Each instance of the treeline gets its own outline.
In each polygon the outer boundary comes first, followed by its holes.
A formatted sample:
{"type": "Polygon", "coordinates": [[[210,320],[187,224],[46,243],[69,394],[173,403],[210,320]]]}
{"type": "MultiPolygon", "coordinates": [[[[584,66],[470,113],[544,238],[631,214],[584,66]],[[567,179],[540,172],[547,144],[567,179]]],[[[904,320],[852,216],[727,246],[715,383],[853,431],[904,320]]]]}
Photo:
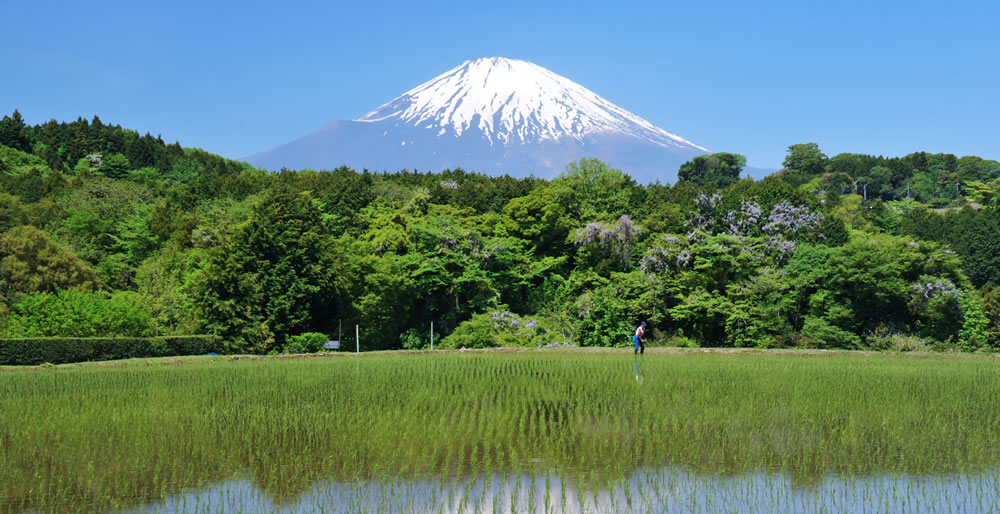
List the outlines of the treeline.
{"type": "Polygon", "coordinates": [[[995,189],[1000,172],[1000,163],[974,156],[957,157],[952,154],[917,152],[898,158],[845,153],[828,158],[815,143],[792,145],[785,161],[785,179],[791,184],[813,193],[858,193],[865,199],[898,200],[913,199],[934,207],[951,207],[961,205],[962,200],[981,201],[990,199],[983,196],[987,189],[995,189]]]}
{"type": "Polygon", "coordinates": [[[723,153],[695,158],[681,168],[677,185],[638,184],[626,174],[592,158],[580,160],[555,179],[491,177],[463,171],[378,173],[350,170],[265,172],[235,161],[93,120],[26,126],[17,112],[0,120],[0,333],[4,337],[134,337],[214,334],[222,336],[230,351],[281,352],[293,337],[317,331],[352,348],[358,324],[362,350],[426,347],[433,321],[436,343],[446,347],[566,344],[601,346],[627,344],[635,323],[649,321],[655,342],[682,345],[831,348],[996,350],[1000,342],[1000,215],[994,199],[1000,164],[980,158],[918,153],[895,159],[844,153],[828,159],[815,144],[792,145],[782,170],[760,181],[740,177],[745,158],[723,153]]]}

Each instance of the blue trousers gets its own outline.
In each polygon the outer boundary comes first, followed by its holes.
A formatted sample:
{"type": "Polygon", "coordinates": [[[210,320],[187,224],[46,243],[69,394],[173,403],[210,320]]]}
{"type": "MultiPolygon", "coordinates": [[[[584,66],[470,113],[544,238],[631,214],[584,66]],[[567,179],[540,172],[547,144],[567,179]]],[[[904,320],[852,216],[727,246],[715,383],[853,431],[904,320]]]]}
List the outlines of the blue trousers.
{"type": "Polygon", "coordinates": [[[632,337],[635,347],[635,352],[643,353],[644,355],[644,345],[636,335],[633,335],[632,337]]]}

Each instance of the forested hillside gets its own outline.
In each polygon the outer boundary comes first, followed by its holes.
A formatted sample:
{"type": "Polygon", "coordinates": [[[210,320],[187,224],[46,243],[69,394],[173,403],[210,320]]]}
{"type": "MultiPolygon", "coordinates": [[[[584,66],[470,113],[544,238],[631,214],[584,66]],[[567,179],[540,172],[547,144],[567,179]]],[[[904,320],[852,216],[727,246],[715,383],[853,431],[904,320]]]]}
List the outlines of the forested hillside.
{"type": "Polygon", "coordinates": [[[433,321],[438,345],[474,347],[563,343],[591,346],[623,345],[640,319],[650,322],[654,342],[703,346],[977,350],[1000,350],[1000,241],[1000,163],[971,156],[918,153],[892,158],[856,154],[824,155],[816,144],[791,145],[782,170],[762,180],[740,179],[743,156],[723,153],[699,157],[681,167],[677,185],[640,184],[597,160],[581,159],[555,179],[493,177],[457,170],[434,173],[351,170],[270,172],[93,119],[27,126],[16,111],[0,120],[0,329],[4,337],[219,334],[234,352],[281,352],[292,336],[315,331],[353,344],[355,323],[360,326],[362,350],[425,347],[433,321]]]}

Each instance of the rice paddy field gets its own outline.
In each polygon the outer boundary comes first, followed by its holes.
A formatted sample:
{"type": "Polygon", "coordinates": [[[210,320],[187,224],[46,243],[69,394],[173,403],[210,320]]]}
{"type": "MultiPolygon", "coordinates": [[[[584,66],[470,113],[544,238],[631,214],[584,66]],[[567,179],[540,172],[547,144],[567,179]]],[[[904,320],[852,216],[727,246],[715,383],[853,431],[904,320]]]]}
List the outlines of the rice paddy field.
{"type": "Polygon", "coordinates": [[[650,352],[637,359],[628,351],[541,350],[537,351],[386,353],[291,359],[237,359],[216,357],[0,370],[0,512],[886,512],[1000,512],[1000,359],[988,356],[912,356],[835,353],[801,354],[694,352],[650,352]]]}

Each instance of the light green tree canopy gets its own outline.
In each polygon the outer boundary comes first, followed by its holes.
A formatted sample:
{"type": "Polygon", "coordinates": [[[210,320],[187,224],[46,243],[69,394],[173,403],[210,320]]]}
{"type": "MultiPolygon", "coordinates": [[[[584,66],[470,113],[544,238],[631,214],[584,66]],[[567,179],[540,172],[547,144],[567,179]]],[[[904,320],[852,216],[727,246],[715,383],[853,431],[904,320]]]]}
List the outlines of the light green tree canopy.
{"type": "Polygon", "coordinates": [[[86,292],[95,289],[96,281],[94,271],[71,251],[52,239],[43,231],[35,227],[27,225],[13,228],[0,236],[0,293],[9,301],[23,294],[37,292],[54,292],[58,290],[71,288],[86,292]]]}

